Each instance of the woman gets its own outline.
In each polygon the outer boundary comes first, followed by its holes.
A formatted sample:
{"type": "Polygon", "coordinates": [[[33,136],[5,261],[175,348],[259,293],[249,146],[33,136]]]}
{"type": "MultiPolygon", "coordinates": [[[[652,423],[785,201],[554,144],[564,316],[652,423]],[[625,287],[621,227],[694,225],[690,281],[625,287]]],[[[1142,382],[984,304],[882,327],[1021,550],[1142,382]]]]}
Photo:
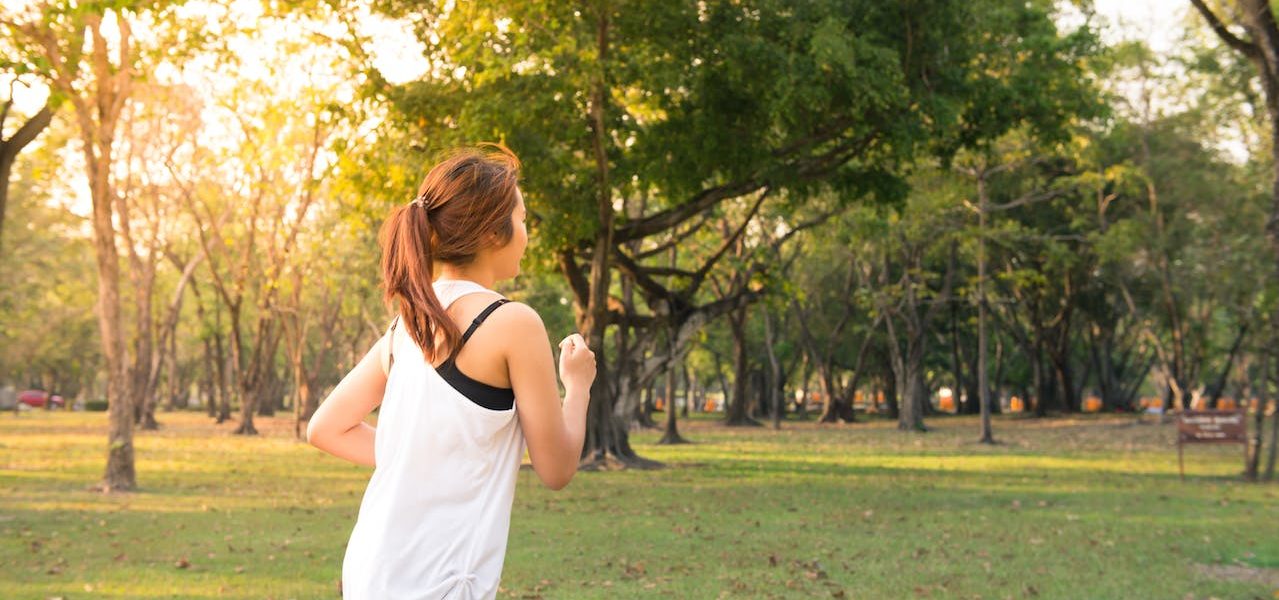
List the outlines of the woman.
{"type": "Polygon", "coordinates": [[[308,442],[340,458],[374,467],[344,558],[342,579],[346,599],[494,598],[501,575],[516,479],[525,444],[537,475],[550,489],[562,489],[575,474],[583,443],[590,386],[595,376],[595,357],[577,333],[560,342],[559,372],[566,394],[559,398],[551,349],[543,323],[531,307],[506,300],[492,290],[496,282],[516,276],[528,241],[523,200],[518,185],[519,159],[501,145],[490,151],[464,150],[432,168],[410,204],[395,208],[380,232],[386,303],[398,301],[399,313],[387,332],[331,393],[309,421],[308,442]],[[363,419],[380,405],[376,428],[363,419]]]}

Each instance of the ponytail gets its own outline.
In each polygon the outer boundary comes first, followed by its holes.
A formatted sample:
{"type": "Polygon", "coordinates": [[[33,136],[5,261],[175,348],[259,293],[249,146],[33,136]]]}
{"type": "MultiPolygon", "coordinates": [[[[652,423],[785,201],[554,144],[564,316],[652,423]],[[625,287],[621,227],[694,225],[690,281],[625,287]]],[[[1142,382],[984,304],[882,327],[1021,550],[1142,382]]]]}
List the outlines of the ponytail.
{"type": "Polygon", "coordinates": [[[398,298],[401,318],[406,330],[421,349],[428,361],[435,362],[438,348],[455,348],[460,337],[458,328],[447,315],[434,290],[433,257],[432,247],[435,241],[428,211],[420,204],[413,203],[395,208],[378,235],[383,252],[381,264],[385,284],[384,301],[389,305],[398,298]]]}

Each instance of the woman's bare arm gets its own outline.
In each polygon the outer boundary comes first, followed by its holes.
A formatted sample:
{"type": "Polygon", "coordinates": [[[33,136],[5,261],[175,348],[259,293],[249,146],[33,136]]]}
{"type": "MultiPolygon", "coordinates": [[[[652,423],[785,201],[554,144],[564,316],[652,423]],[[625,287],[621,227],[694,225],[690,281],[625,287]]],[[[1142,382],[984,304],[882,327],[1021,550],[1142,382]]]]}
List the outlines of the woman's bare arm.
{"type": "Polygon", "coordinates": [[[343,459],[370,467],[375,466],[375,455],[374,450],[375,428],[364,422],[365,417],[381,404],[387,379],[384,355],[388,337],[384,335],[342,380],[319,407],[308,423],[307,441],[318,448],[343,459]]]}
{"type": "Polygon", "coordinates": [[[545,485],[551,489],[560,490],[570,482],[577,470],[585,437],[586,418],[590,387],[595,375],[595,358],[579,335],[573,335],[561,342],[560,374],[564,381],[565,395],[561,402],[555,378],[555,366],[545,327],[537,313],[525,304],[513,303],[513,309],[504,310],[502,328],[510,333],[506,350],[507,365],[518,408],[518,414],[534,470],[545,485]]]}

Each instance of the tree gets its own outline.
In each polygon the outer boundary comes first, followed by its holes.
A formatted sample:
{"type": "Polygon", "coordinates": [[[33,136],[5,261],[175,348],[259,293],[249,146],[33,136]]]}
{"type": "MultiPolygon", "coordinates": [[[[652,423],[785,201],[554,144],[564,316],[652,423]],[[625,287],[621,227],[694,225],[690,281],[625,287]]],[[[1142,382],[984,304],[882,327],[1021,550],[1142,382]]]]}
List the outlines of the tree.
{"type": "MultiPolygon", "coordinates": [[[[1233,4],[1235,24],[1225,21],[1202,0],[1191,0],[1192,4],[1224,44],[1233,51],[1245,57],[1254,67],[1264,93],[1264,104],[1270,125],[1270,147],[1273,172],[1272,177],[1271,210],[1265,225],[1273,256],[1275,272],[1279,276],[1279,26],[1276,22],[1272,3],[1268,0],[1235,0],[1233,4]],[[1243,36],[1231,30],[1232,26],[1242,26],[1243,36]]],[[[1279,313],[1273,319],[1279,322],[1279,313]]],[[[1279,311],[1279,304],[1274,310],[1279,311]]]]}
{"type": "Polygon", "coordinates": [[[181,218],[179,197],[183,194],[182,182],[173,180],[161,166],[191,157],[200,142],[202,105],[195,96],[195,91],[187,86],[140,82],[122,115],[117,142],[117,164],[113,166],[119,197],[116,208],[120,240],[128,260],[130,286],[125,296],[132,296],[134,307],[134,327],[130,387],[135,391],[134,422],[144,430],[158,429],[155,413],[161,378],[166,370],[171,372],[176,366],[168,347],[175,336],[185,291],[205,257],[203,251],[189,251],[180,259],[178,253],[192,226],[191,220],[181,218]],[[165,272],[162,267],[171,263],[178,275],[162,311],[157,315],[155,297],[163,290],[165,272]]]}
{"type": "MultiPolygon", "coordinates": [[[[853,406],[856,393],[864,377],[870,350],[877,338],[884,314],[874,309],[869,293],[881,268],[874,237],[860,227],[873,213],[873,209],[855,208],[840,215],[809,239],[803,252],[804,260],[795,266],[789,279],[794,282],[783,289],[797,324],[798,342],[803,349],[808,363],[816,372],[821,389],[823,406],[820,422],[856,422],[853,406]],[[839,385],[840,374],[851,372],[846,386],[839,385]]],[[[802,253],[797,249],[796,258],[802,253]]]]}
{"type": "Polygon", "coordinates": [[[986,290],[987,282],[987,215],[993,212],[1001,212],[1053,199],[1063,193],[1063,189],[1032,189],[1017,197],[992,204],[990,186],[992,178],[1004,172],[1016,169],[1030,163],[1039,163],[1042,158],[1024,155],[1025,150],[1017,149],[1009,153],[1013,156],[996,158],[995,148],[991,146],[956,168],[974,181],[977,201],[975,207],[968,203],[978,214],[976,295],[978,340],[976,375],[977,383],[977,403],[979,407],[981,427],[979,443],[995,444],[991,421],[991,392],[987,379],[989,375],[988,356],[987,318],[988,306],[986,290]]]}
{"type": "MultiPolygon", "coordinates": [[[[33,62],[40,64],[38,73],[58,101],[67,103],[78,133],[92,204],[92,225],[98,276],[98,319],[107,379],[109,409],[108,454],[102,487],[105,491],[128,490],[136,488],[133,452],[133,409],[141,403],[141,387],[131,380],[128,350],[130,328],[122,313],[120,253],[120,233],[115,220],[128,221],[129,198],[121,186],[118,137],[125,112],[134,95],[136,83],[162,63],[173,67],[206,41],[205,31],[187,24],[174,3],[129,1],[106,4],[82,4],[61,0],[46,0],[25,6],[22,10],[0,12],[0,23],[16,35],[18,46],[31,49],[33,62]],[[148,34],[140,37],[134,35],[134,24],[143,24],[148,34]]],[[[138,264],[131,261],[129,267],[135,276],[138,264]]],[[[145,335],[151,335],[148,322],[145,335]]]]}
{"type": "Polygon", "coordinates": [[[79,6],[41,3],[22,22],[6,16],[6,25],[19,32],[26,41],[38,47],[49,68],[49,85],[68,100],[78,126],[92,199],[94,241],[98,270],[99,325],[107,374],[109,410],[108,457],[102,484],[104,491],[130,490],[136,488],[132,424],[133,390],[129,389],[124,324],[121,315],[119,255],[113,218],[117,196],[111,171],[118,123],[137,77],[138,51],[134,44],[132,21],[137,16],[133,6],[104,10],[99,5],[79,6]],[[109,29],[115,40],[109,45],[105,31],[109,29]]]}
{"type": "Polygon", "coordinates": [[[925,377],[925,363],[932,326],[942,309],[952,301],[952,291],[958,267],[958,232],[962,207],[949,189],[944,173],[933,171],[927,179],[917,176],[912,194],[901,217],[887,219],[879,251],[881,264],[875,309],[884,314],[892,370],[901,398],[898,408],[898,429],[905,431],[927,431],[923,418],[930,407],[930,390],[925,377]]]}
{"type": "MultiPolygon", "coordinates": [[[[901,195],[901,183],[889,173],[924,147],[943,154],[1000,130],[999,99],[986,93],[988,82],[969,79],[979,58],[994,46],[1044,59],[1011,66],[1024,86],[1046,66],[1070,65],[1092,35],[1058,36],[1044,2],[1010,7],[999,1],[902,7],[876,2],[843,3],[729,2],[620,7],[609,2],[566,3],[528,2],[464,2],[424,20],[422,32],[432,70],[425,79],[393,92],[404,121],[434,143],[450,144],[502,137],[534,168],[526,172],[526,200],[540,222],[537,236],[547,256],[554,256],[572,291],[579,329],[600,353],[584,458],[589,461],[608,456],[635,463],[612,392],[616,366],[605,345],[607,329],[630,316],[613,311],[614,269],[630,270],[618,262],[618,245],[646,239],[645,252],[722,203],[785,189],[796,204],[828,185],[852,201],[872,192],[901,195]],[[635,218],[619,214],[616,199],[649,193],[647,212],[635,218]],[[1011,32],[996,40],[964,25],[974,20],[990,22],[989,30],[1011,32]],[[522,110],[510,110],[510,98],[522,98],[522,110]]],[[[1058,108],[1053,98],[1074,99],[1068,80],[1036,107],[1050,113],[1058,108]]],[[[387,5],[392,14],[408,13],[413,7],[395,1],[387,5]]]]}

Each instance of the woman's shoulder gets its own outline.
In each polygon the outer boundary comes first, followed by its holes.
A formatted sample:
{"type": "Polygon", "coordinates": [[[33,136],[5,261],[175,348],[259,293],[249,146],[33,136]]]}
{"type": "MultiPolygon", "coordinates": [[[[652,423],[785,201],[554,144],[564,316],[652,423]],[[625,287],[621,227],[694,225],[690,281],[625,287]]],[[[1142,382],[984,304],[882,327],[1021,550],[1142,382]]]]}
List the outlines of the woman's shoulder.
{"type": "MultiPolygon", "coordinates": [[[[515,301],[509,301],[502,304],[490,313],[467,346],[477,346],[472,355],[498,355],[503,357],[508,366],[512,360],[538,354],[538,346],[549,346],[549,341],[545,327],[536,310],[526,304],[515,301]]],[[[484,382],[484,366],[477,364],[473,361],[469,364],[459,364],[464,370],[469,368],[472,376],[484,382]]],[[[495,374],[489,374],[494,385],[501,379],[495,374]]],[[[503,383],[500,387],[507,387],[510,383],[503,383]]],[[[465,363],[466,359],[464,355],[460,360],[465,363]]]]}
{"type": "Polygon", "coordinates": [[[543,322],[534,308],[521,302],[511,300],[495,292],[485,292],[466,295],[458,299],[456,308],[451,310],[460,329],[464,331],[470,326],[473,319],[482,316],[483,325],[479,330],[499,331],[513,335],[496,336],[488,335],[483,337],[512,339],[532,331],[544,330],[543,322]]]}
{"type": "Polygon", "coordinates": [[[546,330],[539,314],[530,305],[517,301],[509,301],[502,305],[501,310],[496,310],[490,315],[489,320],[512,332],[526,332],[530,330],[546,330]]]}

